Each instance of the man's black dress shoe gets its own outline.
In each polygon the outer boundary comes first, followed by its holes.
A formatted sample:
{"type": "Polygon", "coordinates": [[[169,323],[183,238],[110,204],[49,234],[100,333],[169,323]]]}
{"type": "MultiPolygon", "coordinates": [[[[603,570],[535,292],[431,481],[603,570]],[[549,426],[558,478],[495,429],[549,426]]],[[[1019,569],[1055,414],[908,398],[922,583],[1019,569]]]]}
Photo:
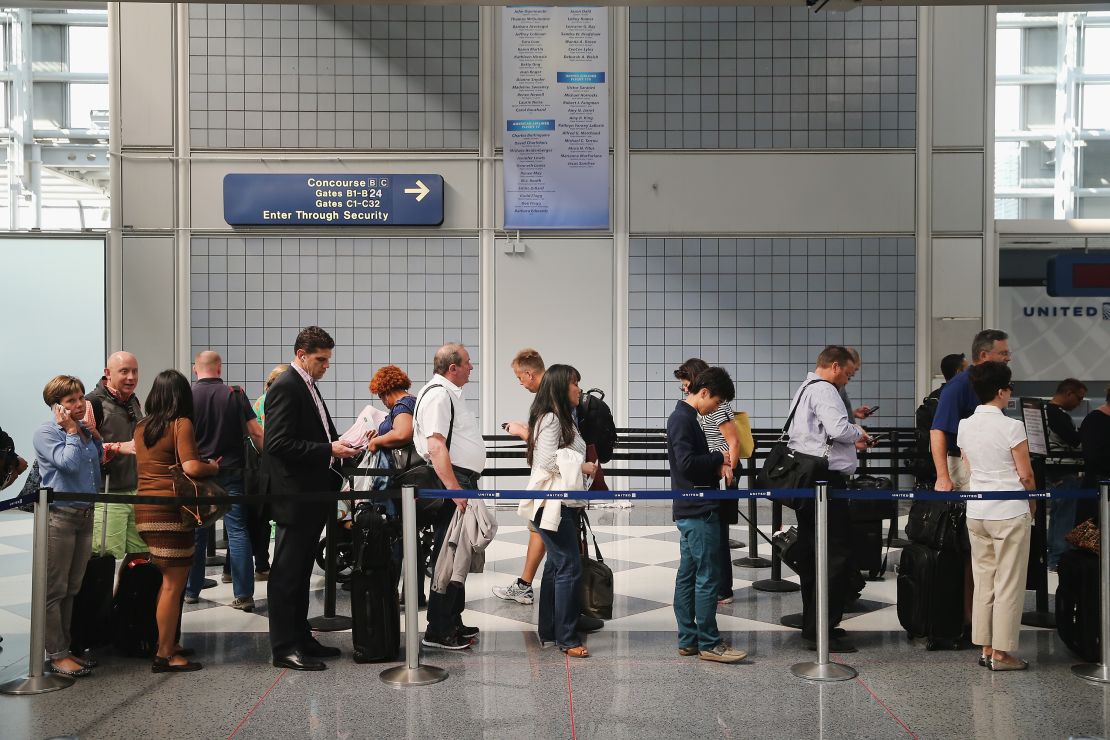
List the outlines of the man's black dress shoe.
{"type": "Polygon", "coordinates": [[[299,651],[301,655],[312,658],[331,658],[340,657],[342,651],[338,648],[327,646],[313,640],[302,645],[299,651]]]}
{"type": "Polygon", "coordinates": [[[274,656],[272,663],[276,667],[300,671],[318,671],[326,669],[326,664],[319,660],[296,652],[281,656],[274,656]]]}

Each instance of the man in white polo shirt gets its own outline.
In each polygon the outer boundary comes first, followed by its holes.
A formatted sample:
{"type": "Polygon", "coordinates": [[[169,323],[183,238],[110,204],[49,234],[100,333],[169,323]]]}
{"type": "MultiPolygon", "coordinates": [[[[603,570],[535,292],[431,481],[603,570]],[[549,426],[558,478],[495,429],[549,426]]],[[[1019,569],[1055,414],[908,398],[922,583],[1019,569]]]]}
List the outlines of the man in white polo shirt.
{"type": "MultiPolygon", "coordinates": [[[[476,418],[463,399],[462,387],[468,382],[473,368],[468,351],[462,344],[448,343],[436,352],[433,363],[434,376],[418,395],[414,417],[414,446],[423,459],[432,464],[445,489],[451,490],[476,489],[478,480],[485,467],[485,446],[476,418]]],[[[478,635],[479,629],[463,625],[461,617],[465,602],[465,584],[452,582],[443,595],[432,589],[428,601],[428,626],[422,642],[425,646],[456,650],[469,648],[478,635]]],[[[436,514],[433,563],[438,559],[446,531],[456,508],[466,510],[467,498],[453,499],[454,507],[445,503],[436,514]]]]}

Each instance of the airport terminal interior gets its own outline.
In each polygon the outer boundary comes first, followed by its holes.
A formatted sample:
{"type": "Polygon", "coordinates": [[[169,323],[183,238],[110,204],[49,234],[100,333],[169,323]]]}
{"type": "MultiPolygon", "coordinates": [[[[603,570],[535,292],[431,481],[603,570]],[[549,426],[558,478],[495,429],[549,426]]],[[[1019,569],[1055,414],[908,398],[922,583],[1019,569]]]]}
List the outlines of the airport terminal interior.
{"type": "Polygon", "coordinates": [[[1105,3],[740,0],[723,6],[650,2],[632,6],[35,1],[0,9],[0,315],[10,360],[0,364],[0,738],[1110,738],[1110,548],[1100,548],[1098,482],[1110,476],[1110,8],[1105,3]],[[967,539],[982,506],[929,499],[961,458],[945,382],[971,399],[990,388],[1015,440],[1013,485],[1038,494],[1014,577],[1014,648],[981,660],[977,610],[985,576],[974,533],[966,545],[921,531],[933,511],[967,539]],[[839,387],[837,440],[811,450],[859,497],[828,502],[831,580],[800,552],[821,502],[794,512],[761,476],[799,389],[813,371],[839,387]],[[218,437],[249,497],[211,525],[205,545],[173,504],[165,532],[121,495],[154,492],[140,420],[191,416],[201,453],[164,494],[180,494],[218,437]],[[470,483],[467,560],[432,594],[443,522],[400,517],[392,478],[417,467],[470,483]],[[587,533],[539,568],[519,494],[590,486],[587,533]],[[738,515],[722,503],[712,558],[684,505],[708,511],[704,492],[672,505],[670,490],[725,487],[698,483],[675,428],[729,407],[690,452],[737,477],[738,515]],[[588,473],[536,484],[529,414],[551,400],[588,473]],[[140,640],[178,612],[166,596],[193,563],[174,650],[140,640]],[[343,465],[354,490],[332,510],[305,495],[343,465]],[[408,410],[394,393],[446,382],[448,404],[408,410]],[[245,420],[202,420],[218,376],[245,420]],[[276,636],[305,597],[311,636],[279,650],[276,636]],[[391,454],[384,436],[439,423],[450,433],[416,435],[414,458],[391,454]],[[807,621],[823,596],[845,603],[827,641],[807,621]],[[192,414],[165,411],[174,381],[193,383],[192,414]],[[418,600],[396,604],[396,568],[418,575],[418,600]],[[544,395],[572,365],[583,395],[544,395]],[[679,619],[703,634],[714,618],[721,637],[680,644],[679,619]],[[87,498],[34,507],[41,486],[87,498]],[[443,609],[462,610],[447,634],[428,629],[443,609]],[[297,424],[280,400],[298,392],[308,412],[297,424]],[[922,587],[914,558],[927,551],[935,565],[922,587]],[[582,564],[580,583],[544,577],[582,564]]]}

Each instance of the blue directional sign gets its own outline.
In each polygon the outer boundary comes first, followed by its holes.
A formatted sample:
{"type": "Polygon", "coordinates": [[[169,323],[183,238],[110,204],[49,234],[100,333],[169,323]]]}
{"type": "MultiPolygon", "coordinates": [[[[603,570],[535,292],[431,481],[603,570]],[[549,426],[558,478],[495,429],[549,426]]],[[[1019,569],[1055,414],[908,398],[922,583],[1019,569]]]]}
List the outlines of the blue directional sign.
{"type": "Polygon", "coordinates": [[[427,174],[229,174],[224,177],[224,219],[230,225],[402,226],[407,225],[441,225],[444,218],[444,183],[441,175],[427,174]]]}

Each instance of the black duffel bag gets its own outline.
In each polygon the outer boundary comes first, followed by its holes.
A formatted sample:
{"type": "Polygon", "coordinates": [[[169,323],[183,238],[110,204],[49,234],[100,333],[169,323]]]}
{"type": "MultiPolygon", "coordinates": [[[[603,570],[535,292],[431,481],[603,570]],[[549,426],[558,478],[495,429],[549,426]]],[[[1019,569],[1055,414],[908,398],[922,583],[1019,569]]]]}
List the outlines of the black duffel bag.
{"type": "Polygon", "coordinates": [[[970,552],[969,534],[966,525],[966,505],[962,502],[916,500],[911,506],[905,532],[911,541],[938,551],[965,553],[970,552]]]}
{"type": "MultiPolygon", "coordinates": [[[[852,522],[877,522],[889,519],[897,515],[897,502],[893,500],[863,499],[850,499],[850,514],[852,522]]],[[[893,490],[894,486],[890,478],[874,476],[864,473],[848,482],[848,490],[893,490]]]]}

